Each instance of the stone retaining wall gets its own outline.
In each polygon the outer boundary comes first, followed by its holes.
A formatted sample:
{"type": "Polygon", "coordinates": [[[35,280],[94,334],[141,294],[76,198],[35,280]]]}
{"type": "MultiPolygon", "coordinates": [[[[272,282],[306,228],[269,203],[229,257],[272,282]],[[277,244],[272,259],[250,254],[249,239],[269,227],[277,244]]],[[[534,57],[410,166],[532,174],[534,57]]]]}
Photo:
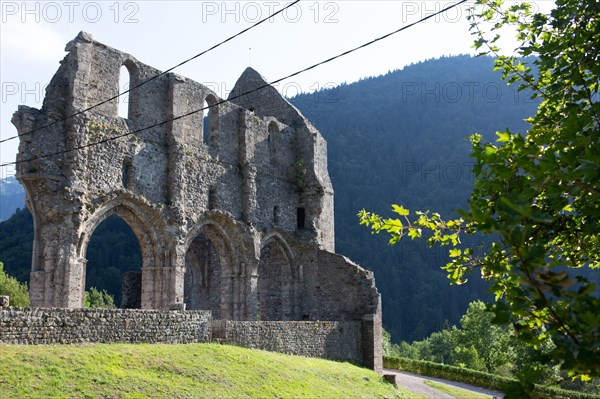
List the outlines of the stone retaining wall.
{"type": "Polygon", "coordinates": [[[211,323],[212,317],[210,311],[173,311],[114,309],[75,309],[53,308],[0,308],[0,342],[9,344],[98,343],[124,342],[129,343],[187,343],[209,341],[211,336],[211,323]]]}
{"type": "Polygon", "coordinates": [[[360,321],[311,321],[307,322],[295,321],[261,321],[257,322],[243,321],[215,320],[212,328],[213,340],[219,340],[223,343],[283,353],[337,360],[347,361],[357,364],[364,364],[361,340],[362,335],[361,330],[362,326],[360,321]]]}
{"type": "Polygon", "coordinates": [[[246,321],[212,320],[211,311],[175,311],[124,309],[10,308],[0,308],[0,343],[11,344],[66,344],[89,343],[189,343],[215,341],[244,347],[305,356],[346,361],[380,370],[380,354],[373,350],[373,322],[368,320],[358,321],[246,321]]]}

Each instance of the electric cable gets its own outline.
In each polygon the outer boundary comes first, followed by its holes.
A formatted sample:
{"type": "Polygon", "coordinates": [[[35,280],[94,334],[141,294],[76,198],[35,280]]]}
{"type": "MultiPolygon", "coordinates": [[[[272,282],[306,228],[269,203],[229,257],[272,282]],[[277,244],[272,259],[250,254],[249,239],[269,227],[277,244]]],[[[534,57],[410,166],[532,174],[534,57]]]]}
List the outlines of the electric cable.
{"type": "Polygon", "coordinates": [[[281,13],[301,1],[302,0],[296,0],[278,11],[230,37],[182,62],[156,75],[149,79],[144,81],[133,87],[121,92],[116,95],[75,113],[62,118],[45,125],[23,133],[0,140],[0,144],[34,132],[54,125],[58,123],[63,122],[68,119],[84,113],[118,98],[123,95],[128,93],[144,85],[157,79],[162,76],[187,63],[213,50],[243,34],[281,13]]]}
{"type": "Polygon", "coordinates": [[[88,143],[83,145],[48,154],[41,155],[26,159],[1,164],[0,167],[18,164],[59,155],[112,141],[169,123],[190,116],[219,105],[250,94],[279,83],[292,77],[296,76],[345,56],[389,37],[412,27],[460,5],[470,0],[462,0],[452,5],[446,7],[435,13],[422,18],[414,22],[349,50],[343,52],[281,78],[275,80],[257,87],[253,89],[227,99],[222,99],[206,107],[200,108],[178,116],[138,129],[118,135],[109,137],[92,143],[88,143]]]}

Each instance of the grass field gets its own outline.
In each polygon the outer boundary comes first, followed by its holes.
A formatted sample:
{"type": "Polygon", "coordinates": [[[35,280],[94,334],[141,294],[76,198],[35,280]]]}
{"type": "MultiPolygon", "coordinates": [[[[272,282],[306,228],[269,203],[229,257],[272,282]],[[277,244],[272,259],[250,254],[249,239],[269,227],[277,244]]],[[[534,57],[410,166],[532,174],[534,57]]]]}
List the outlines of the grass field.
{"type": "Polygon", "coordinates": [[[17,398],[206,398],[417,398],[415,394],[393,388],[374,372],[345,363],[286,355],[217,344],[163,345],[131,344],[91,344],[87,345],[46,345],[32,346],[0,345],[0,395],[2,399],[17,398]]]}

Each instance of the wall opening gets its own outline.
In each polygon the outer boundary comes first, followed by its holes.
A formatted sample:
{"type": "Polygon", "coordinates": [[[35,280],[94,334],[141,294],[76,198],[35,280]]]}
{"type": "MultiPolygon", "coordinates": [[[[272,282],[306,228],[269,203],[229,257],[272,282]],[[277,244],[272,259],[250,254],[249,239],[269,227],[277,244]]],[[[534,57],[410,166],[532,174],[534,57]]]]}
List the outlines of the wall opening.
{"type": "Polygon", "coordinates": [[[258,271],[257,302],[257,319],[263,321],[290,320],[294,320],[293,307],[293,281],[290,263],[282,247],[278,242],[273,240],[262,248],[259,262],[258,271]]]}
{"type": "Polygon", "coordinates": [[[216,209],[217,205],[217,191],[216,187],[212,186],[209,188],[208,199],[208,210],[212,210],[216,209]]]}
{"type": "Polygon", "coordinates": [[[279,128],[276,122],[271,121],[268,126],[268,142],[270,162],[273,164],[277,163],[278,152],[279,136],[278,138],[279,128]]]}
{"type": "Polygon", "coordinates": [[[273,211],[273,223],[276,227],[277,226],[280,224],[280,207],[278,206],[274,206],[273,211]]]}
{"type": "MultiPolygon", "coordinates": [[[[137,280],[136,276],[141,276],[142,258],[139,242],[131,228],[123,219],[116,215],[112,215],[97,226],[90,238],[86,254],[86,277],[85,288],[88,292],[92,286],[100,291],[104,290],[114,297],[115,307],[122,307],[125,296],[127,308],[139,308],[139,298],[141,298],[141,286],[134,284],[127,285],[129,292],[124,293],[123,276],[127,274],[137,280]]],[[[131,282],[132,278],[126,279],[131,282]]]]}
{"type": "MultiPolygon", "coordinates": [[[[119,81],[118,92],[121,93],[127,90],[129,90],[131,82],[131,75],[129,69],[124,65],[122,65],[119,71],[119,81]]],[[[129,92],[118,97],[118,116],[124,118],[129,119],[129,92]]]]}
{"type": "Polygon", "coordinates": [[[203,123],[203,144],[209,145],[213,142],[216,132],[218,129],[218,107],[216,98],[212,95],[208,95],[205,99],[203,103],[203,109],[204,107],[203,116],[204,114],[203,123]]]}
{"type": "Polygon", "coordinates": [[[305,229],[306,225],[305,223],[306,215],[305,208],[303,207],[298,207],[297,210],[297,229],[302,230],[300,229],[305,229]]]}
{"type": "Polygon", "coordinates": [[[186,254],[185,260],[186,268],[184,279],[184,300],[187,310],[212,310],[214,319],[220,319],[222,315],[221,309],[222,301],[222,287],[221,282],[223,275],[221,260],[218,252],[215,246],[211,240],[203,234],[199,234],[192,242],[186,254]]]}
{"type": "Polygon", "coordinates": [[[127,158],[125,158],[122,165],[121,178],[121,182],[123,187],[127,188],[128,187],[133,176],[133,170],[132,163],[131,159],[127,158]]]}

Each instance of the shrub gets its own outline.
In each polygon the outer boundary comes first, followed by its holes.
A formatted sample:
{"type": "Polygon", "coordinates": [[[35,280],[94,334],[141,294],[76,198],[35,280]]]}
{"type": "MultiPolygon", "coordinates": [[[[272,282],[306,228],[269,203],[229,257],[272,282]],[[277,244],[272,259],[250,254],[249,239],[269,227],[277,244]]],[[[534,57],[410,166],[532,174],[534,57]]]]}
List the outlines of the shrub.
{"type": "Polygon", "coordinates": [[[0,262],[0,295],[8,295],[10,298],[10,305],[17,307],[25,307],[29,306],[29,294],[28,287],[26,283],[21,283],[15,278],[9,275],[4,272],[4,266],[2,262],[0,262]]]}
{"type": "Polygon", "coordinates": [[[84,308],[116,308],[113,296],[111,295],[105,290],[101,291],[92,286],[84,295],[84,308]]]}

